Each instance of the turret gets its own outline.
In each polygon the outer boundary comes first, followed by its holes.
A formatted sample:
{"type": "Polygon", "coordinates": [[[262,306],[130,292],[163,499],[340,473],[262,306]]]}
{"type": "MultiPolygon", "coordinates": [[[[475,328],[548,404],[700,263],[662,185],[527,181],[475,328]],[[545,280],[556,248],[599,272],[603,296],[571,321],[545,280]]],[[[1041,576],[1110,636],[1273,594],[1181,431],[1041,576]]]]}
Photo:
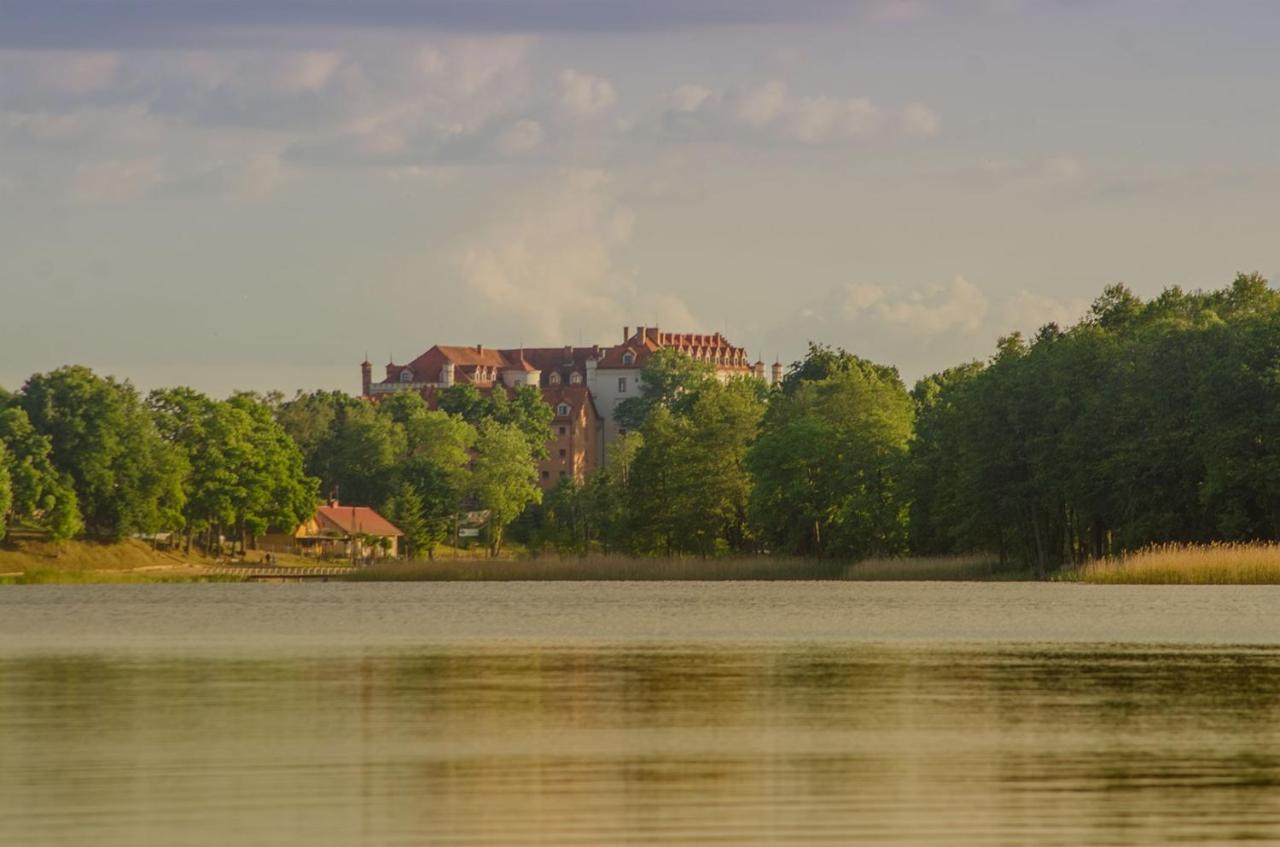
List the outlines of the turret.
{"type": "Polygon", "coordinates": [[[372,364],[367,358],[361,363],[362,383],[362,396],[366,397],[370,396],[372,377],[372,364]]]}
{"type": "Polygon", "coordinates": [[[455,364],[451,361],[446,361],[442,369],[440,380],[442,387],[449,387],[453,385],[455,381],[455,364]]]}
{"type": "Polygon", "coordinates": [[[776,385],[780,384],[782,382],[783,374],[783,367],[780,361],[776,360],[775,361],[771,368],[772,374],[771,384],[776,385]]]}
{"type": "Polygon", "coordinates": [[[763,360],[759,359],[753,364],[753,370],[755,377],[762,381],[766,380],[766,366],[763,360]]]}

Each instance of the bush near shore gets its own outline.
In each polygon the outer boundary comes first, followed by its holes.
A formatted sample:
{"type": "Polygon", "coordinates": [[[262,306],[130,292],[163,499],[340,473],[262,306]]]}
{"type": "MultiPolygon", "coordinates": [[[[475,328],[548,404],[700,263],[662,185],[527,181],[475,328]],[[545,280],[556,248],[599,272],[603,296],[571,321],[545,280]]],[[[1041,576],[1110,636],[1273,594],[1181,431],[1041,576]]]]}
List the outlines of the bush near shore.
{"type": "Polygon", "coordinates": [[[1280,584],[1280,545],[1257,543],[1215,543],[1206,545],[1163,545],[1151,547],[1117,557],[1101,559],[1064,574],[1064,580],[1101,584],[1280,584]]]}

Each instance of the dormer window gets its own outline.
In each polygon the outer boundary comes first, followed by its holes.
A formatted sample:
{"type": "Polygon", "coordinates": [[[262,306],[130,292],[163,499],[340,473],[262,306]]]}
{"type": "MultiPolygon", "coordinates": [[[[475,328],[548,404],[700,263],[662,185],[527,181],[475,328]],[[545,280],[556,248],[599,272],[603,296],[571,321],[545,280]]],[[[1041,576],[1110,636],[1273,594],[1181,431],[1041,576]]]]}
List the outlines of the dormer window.
{"type": "Polygon", "coordinates": [[[557,415],[561,417],[565,417],[569,416],[571,410],[569,404],[565,403],[562,403],[557,406],[557,415]]]}
{"type": "Polygon", "coordinates": [[[409,383],[413,381],[413,375],[412,371],[406,368],[400,372],[399,379],[401,383],[409,383]]]}
{"type": "Polygon", "coordinates": [[[635,360],[635,356],[633,352],[627,350],[622,357],[622,361],[624,365],[630,365],[634,364],[635,360]]]}
{"type": "Polygon", "coordinates": [[[554,385],[558,385],[561,383],[561,379],[560,374],[556,372],[551,372],[549,379],[550,384],[554,385]]]}
{"type": "Polygon", "coordinates": [[[581,384],[582,380],[581,374],[577,372],[573,372],[570,376],[570,383],[574,385],[581,384]]]}

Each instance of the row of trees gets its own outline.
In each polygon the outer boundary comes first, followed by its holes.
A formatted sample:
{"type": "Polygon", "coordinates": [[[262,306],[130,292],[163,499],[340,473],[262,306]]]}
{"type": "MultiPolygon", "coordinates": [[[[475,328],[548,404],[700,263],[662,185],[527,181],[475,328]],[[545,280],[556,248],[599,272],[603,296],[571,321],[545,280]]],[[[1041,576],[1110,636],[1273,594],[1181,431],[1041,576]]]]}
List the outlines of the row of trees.
{"type": "Polygon", "coordinates": [[[432,411],[416,393],[396,394],[376,406],[334,391],[299,395],[287,401],[280,395],[237,393],[222,401],[185,387],[156,390],[143,397],[129,384],[74,366],[32,376],[17,393],[0,392],[0,539],[14,525],[40,530],[59,540],[79,536],[109,541],[137,534],[176,532],[210,550],[229,538],[243,549],[265,531],[291,530],[311,515],[321,494],[384,510],[402,527],[412,554],[429,556],[450,533],[462,508],[488,509],[492,519],[489,540],[495,551],[502,545],[504,528],[540,496],[535,462],[546,455],[552,413],[533,387],[483,396],[472,386],[456,386],[442,393],[439,411],[432,411]]]}
{"type": "Polygon", "coordinates": [[[591,544],[638,553],[765,551],[824,557],[987,552],[1044,574],[1066,564],[1155,543],[1280,539],[1280,296],[1258,275],[1242,275],[1224,290],[1190,293],[1174,288],[1145,303],[1122,286],[1109,287],[1077,326],[1046,325],[1029,340],[1016,333],[1001,339],[991,361],[967,363],[921,379],[909,393],[895,370],[819,344],[790,369],[779,388],[766,393],[757,380],[715,381],[710,371],[667,350],[655,355],[643,375],[642,394],[619,410],[631,434],[616,446],[605,470],[580,488],[565,485],[551,494],[531,538],[560,547],[583,549],[591,544]]]}
{"type": "Polygon", "coordinates": [[[1145,303],[1120,285],[1107,289],[1077,326],[1045,325],[1029,340],[1015,333],[999,341],[995,356],[925,377],[909,392],[895,370],[818,344],[772,389],[750,376],[721,382],[709,367],[669,350],[657,351],[643,373],[641,392],[618,407],[618,419],[630,434],[613,442],[605,466],[580,486],[566,480],[541,502],[535,463],[546,455],[552,413],[534,387],[485,395],[465,384],[443,390],[435,411],[414,393],[395,394],[374,405],[333,391],[282,397],[238,394],[220,402],[183,387],[141,396],[130,386],[73,366],[33,377],[15,394],[0,394],[0,525],[16,522],[40,526],[56,536],[115,538],[134,532],[182,529],[189,539],[230,534],[243,542],[262,531],[297,524],[323,495],[381,508],[406,532],[412,554],[429,556],[453,531],[460,509],[488,509],[495,552],[509,523],[530,545],[662,555],[760,551],[838,558],[985,551],[1045,573],[1069,563],[1157,542],[1280,539],[1280,296],[1258,275],[1243,275],[1223,290],[1189,293],[1174,288],[1145,303]]]}

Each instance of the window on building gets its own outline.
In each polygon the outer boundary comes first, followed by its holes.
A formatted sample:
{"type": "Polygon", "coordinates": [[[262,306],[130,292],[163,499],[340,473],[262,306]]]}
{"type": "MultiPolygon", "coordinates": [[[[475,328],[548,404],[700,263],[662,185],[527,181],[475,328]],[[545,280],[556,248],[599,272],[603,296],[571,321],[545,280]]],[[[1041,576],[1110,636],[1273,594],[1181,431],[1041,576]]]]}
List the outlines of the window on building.
{"type": "Polygon", "coordinates": [[[566,403],[562,403],[557,406],[557,415],[563,417],[567,417],[570,413],[571,410],[569,405],[566,403]]]}
{"type": "Polygon", "coordinates": [[[567,455],[567,450],[563,448],[562,447],[559,451],[559,456],[564,459],[567,455]]]}
{"type": "Polygon", "coordinates": [[[551,372],[549,379],[550,384],[554,385],[558,385],[561,383],[561,379],[560,374],[556,372],[551,372]]]}
{"type": "Polygon", "coordinates": [[[560,426],[558,429],[558,434],[562,436],[567,434],[567,428],[564,426],[560,426]]]}
{"type": "Polygon", "coordinates": [[[413,381],[413,374],[408,368],[402,370],[399,376],[400,382],[404,383],[408,383],[413,381]]]}
{"type": "Polygon", "coordinates": [[[582,383],[582,378],[581,374],[577,372],[573,372],[570,376],[570,383],[576,385],[582,383]]]}
{"type": "Polygon", "coordinates": [[[625,393],[627,389],[627,377],[618,377],[618,393],[625,393]]]}
{"type": "Polygon", "coordinates": [[[628,351],[623,354],[622,358],[623,364],[630,365],[634,363],[635,359],[635,355],[632,352],[628,351]]]}
{"type": "Polygon", "coordinates": [[[541,478],[545,480],[549,478],[549,472],[545,470],[544,470],[542,471],[541,472],[541,478]]]}

